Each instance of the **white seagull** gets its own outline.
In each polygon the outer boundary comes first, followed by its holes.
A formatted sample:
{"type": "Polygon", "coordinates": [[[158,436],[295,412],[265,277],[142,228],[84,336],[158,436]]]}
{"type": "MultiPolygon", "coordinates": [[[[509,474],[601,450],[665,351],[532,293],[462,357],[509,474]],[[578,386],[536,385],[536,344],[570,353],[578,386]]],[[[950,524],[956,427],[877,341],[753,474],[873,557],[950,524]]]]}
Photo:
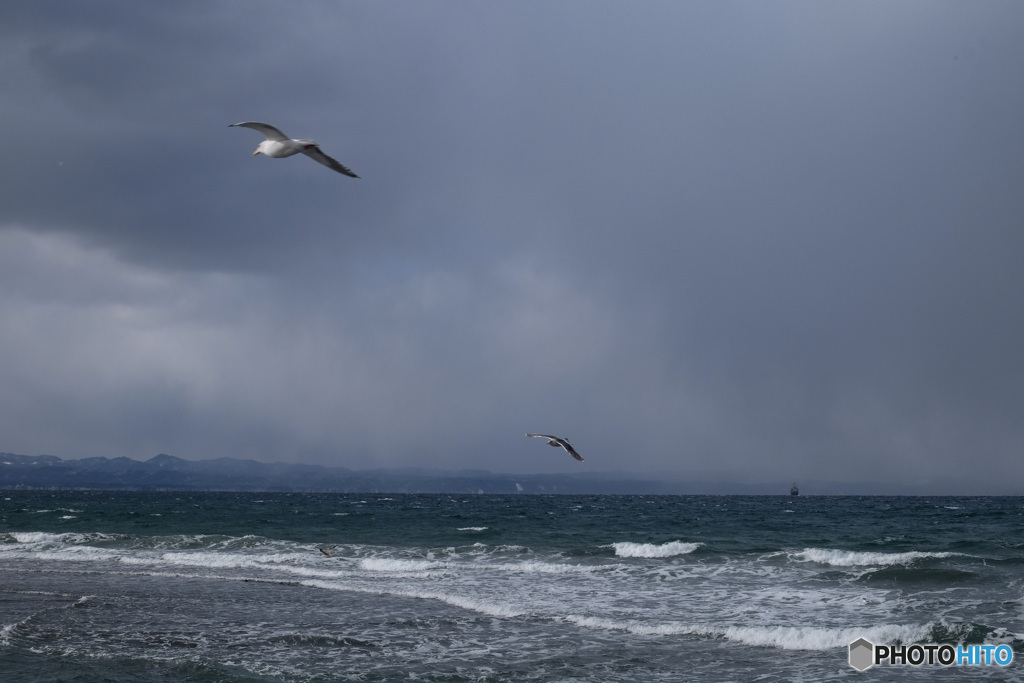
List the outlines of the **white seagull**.
{"type": "Polygon", "coordinates": [[[339,173],[355,178],[360,178],[354,172],[333,158],[325,154],[313,139],[294,139],[290,138],[277,128],[268,124],[256,122],[242,122],[233,124],[228,127],[245,127],[258,131],[268,138],[260,143],[253,155],[264,154],[269,157],[276,158],[286,158],[301,152],[318,162],[339,173]]]}
{"type": "Polygon", "coordinates": [[[554,436],[541,434],[527,433],[526,437],[535,437],[548,439],[547,444],[554,447],[561,447],[570,455],[577,460],[582,461],[585,459],[577,453],[568,440],[554,436]]]}

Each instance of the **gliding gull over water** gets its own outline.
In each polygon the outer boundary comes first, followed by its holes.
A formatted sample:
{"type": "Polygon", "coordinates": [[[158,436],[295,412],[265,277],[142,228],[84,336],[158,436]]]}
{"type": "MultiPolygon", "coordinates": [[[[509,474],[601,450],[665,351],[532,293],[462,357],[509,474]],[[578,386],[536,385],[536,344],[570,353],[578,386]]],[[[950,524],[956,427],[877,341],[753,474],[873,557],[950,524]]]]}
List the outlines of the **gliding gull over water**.
{"type": "Polygon", "coordinates": [[[228,127],[246,127],[257,131],[265,135],[267,139],[260,143],[253,155],[264,154],[269,157],[276,158],[284,158],[292,156],[301,152],[318,162],[339,173],[355,178],[360,178],[356,174],[333,158],[325,154],[313,139],[291,139],[280,130],[272,125],[256,122],[241,122],[233,124],[228,127]]]}
{"type": "Polygon", "coordinates": [[[536,437],[548,439],[548,445],[555,447],[561,447],[574,458],[580,461],[585,459],[577,453],[567,439],[541,434],[527,433],[526,436],[531,437],[536,437]]]}

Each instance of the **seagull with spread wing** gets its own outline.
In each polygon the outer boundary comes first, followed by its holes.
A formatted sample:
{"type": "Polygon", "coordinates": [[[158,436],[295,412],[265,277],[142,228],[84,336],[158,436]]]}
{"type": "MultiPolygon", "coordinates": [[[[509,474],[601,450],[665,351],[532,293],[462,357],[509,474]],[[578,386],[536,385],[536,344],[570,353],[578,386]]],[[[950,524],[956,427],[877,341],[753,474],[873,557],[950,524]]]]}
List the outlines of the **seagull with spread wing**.
{"type": "Polygon", "coordinates": [[[570,455],[577,460],[582,461],[585,459],[578,454],[568,440],[559,437],[541,434],[527,433],[526,437],[535,437],[548,439],[547,444],[554,447],[561,447],[570,455]]]}
{"type": "Polygon", "coordinates": [[[253,154],[254,156],[261,153],[271,158],[284,158],[292,156],[301,152],[316,161],[339,173],[355,178],[360,178],[354,172],[333,158],[325,154],[313,139],[294,139],[290,138],[277,128],[268,124],[256,122],[242,122],[228,125],[231,127],[246,127],[257,131],[265,135],[267,139],[261,142],[253,154]]]}

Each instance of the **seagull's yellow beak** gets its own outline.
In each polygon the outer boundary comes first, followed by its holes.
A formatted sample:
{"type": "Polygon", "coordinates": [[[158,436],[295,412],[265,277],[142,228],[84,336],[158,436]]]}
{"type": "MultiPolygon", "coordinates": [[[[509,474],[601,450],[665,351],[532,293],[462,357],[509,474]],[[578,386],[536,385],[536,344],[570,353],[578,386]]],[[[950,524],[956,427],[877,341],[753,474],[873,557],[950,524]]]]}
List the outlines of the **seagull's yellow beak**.
{"type": "Polygon", "coordinates": [[[257,150],[253,152],[253,156],[259,155],[260,153],[260,152],[257,148],[257,150]]]}

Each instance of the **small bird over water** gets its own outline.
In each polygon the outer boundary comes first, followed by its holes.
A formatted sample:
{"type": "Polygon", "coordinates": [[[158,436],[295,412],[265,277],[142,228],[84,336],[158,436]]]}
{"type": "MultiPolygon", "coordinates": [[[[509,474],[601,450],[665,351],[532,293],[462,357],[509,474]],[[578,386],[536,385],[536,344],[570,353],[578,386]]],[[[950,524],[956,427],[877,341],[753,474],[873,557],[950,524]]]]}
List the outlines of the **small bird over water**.
{"type": "Polygon", "coordinates": [[[332,557],[333,549],[337,547],[338,546],[334,545],[324,548],[317,548],[324,556],[328,557],[332,557]]]}
{"type": "Polygon", "coordinates": [[[563,448],[567,453],[577,460],[582,461],[585,459],[577,453],[568,440],[554,436],[541,434],[527,433],[526,436],[531,437],[535,437],[548,439],[547,443],[551,446],[563,448]]]}
{"type": "Polygon", "coordinates": [[[301,152],[318,162],[339,173],[355,178],[360,178],[354,172],[333,158],[325,154],[313,139],[291,139],[280,130],[272,125],[256,122],[241,122],[233,124],[228,127],[246,127],[257,131],[265,135],[267,139],[260,143],[253,155],[263,154],[273,158],[284,158],[292,156],[301,152]]]}

